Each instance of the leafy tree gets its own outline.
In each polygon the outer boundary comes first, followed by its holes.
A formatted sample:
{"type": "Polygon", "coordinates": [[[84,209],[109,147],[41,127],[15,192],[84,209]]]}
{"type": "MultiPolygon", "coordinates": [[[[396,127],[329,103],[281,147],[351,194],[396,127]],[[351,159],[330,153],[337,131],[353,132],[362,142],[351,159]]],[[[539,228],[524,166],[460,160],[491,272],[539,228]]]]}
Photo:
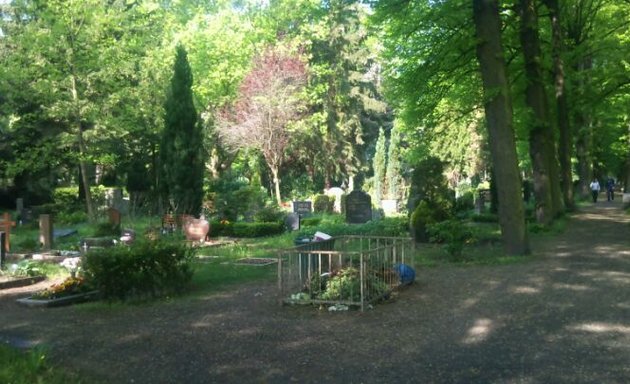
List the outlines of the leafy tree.
{"type": "Polygon", "coordinates": [[[394,124],[390,133],[390,140],[388,149],[386,173],[385,177],[387,189],[386,197],[389,199],[394,199],[400,201],[402,201],[404,189],[404,180],[402,175],[401,152],[401,145],[402,145],[400,136],[399,127],[395,124],[394,124]]]}
{"type": "Polygon", "coordinates": [[[473,17],[477,38],[477,53],[485,94],[485,109],[490,145],[497,185],[499,218],[505,250],[510,254],[524,254],[529,252],[524,210],[521,195],[521,181],[518,169],[512,117],[511,101],[501,39],[501,24],[497,0],[473,0],[473,17]]]}
{"type": "Polygon", "coordinates": [[[193,82],[191,70],[188,63],[186,49],[179,44],[176,49],[176,55],[173,67],[173,75],[165,106],[165,122],[160,153],[162,175],[162,188],[176,213],[191,214],[196,216],[200,214],[203,197],[203,177],[204,165],[203,134],[194,105],[191,86],[193,82]]]}
{"type": "Polygon", "coordinates": [[[218,129],[219,137],[225,145],[235,149],[252,149],[260,152],[264,158],[272,176],[277,203],[281,206],[280,182],[279,171],[285,161],[286,151],[292,138],[292,131],[297,120],[301,117],[304,105],[299,96],[306,82],[306,67],[299,56],[284,51],[278,47],[269,49],[254,59],[253,68],[246,76],[239,90],[239,96],[233,110],[225,109],[218,117],[218,129]]]}

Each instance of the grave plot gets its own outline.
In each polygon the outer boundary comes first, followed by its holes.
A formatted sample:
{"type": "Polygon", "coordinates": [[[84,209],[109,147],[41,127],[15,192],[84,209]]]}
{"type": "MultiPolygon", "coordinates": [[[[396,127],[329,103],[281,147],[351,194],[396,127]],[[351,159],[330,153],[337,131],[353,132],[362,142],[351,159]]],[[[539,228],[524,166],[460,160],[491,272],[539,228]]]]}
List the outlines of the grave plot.
{"type": "Polygon", "coordinates": [[[415,280],[415,274],[412,250],[412,242],[410,238],[373,237],[361,236],[344,236],[327,240],[307,243],[280,252],[278,259],[278,285],[283,303],[296,304],[310,304],[343,305],[358,307],[362,310],[369,304],[389,297],[394,290],[415,280]]]}

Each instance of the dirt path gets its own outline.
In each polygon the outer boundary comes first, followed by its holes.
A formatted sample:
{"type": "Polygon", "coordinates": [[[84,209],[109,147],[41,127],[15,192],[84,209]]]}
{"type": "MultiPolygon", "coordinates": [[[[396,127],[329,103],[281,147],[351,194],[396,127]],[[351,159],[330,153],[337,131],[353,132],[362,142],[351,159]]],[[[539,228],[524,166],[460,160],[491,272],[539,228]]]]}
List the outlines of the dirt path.
{"type": "Polygon", "coordinates": [[[396,302],[377,306],[369,312],[330,313],[306,308],[278,308],[273,284],[245,286],[211,296],[145,306],[123,306],[111,311],[80,306],[47,310],[18,307],[13,299],[25,292],[0,292],[0,339],[49,345],[53,360],[108,383],[323,383],[630,383],[630,226],[618,203],[600,203],[577,214],[564,235],[534,244],[534,249],[541,257],[525,264],[490,267],[448,267],[418,271],[418,284],[402,292],[396,302]]]}

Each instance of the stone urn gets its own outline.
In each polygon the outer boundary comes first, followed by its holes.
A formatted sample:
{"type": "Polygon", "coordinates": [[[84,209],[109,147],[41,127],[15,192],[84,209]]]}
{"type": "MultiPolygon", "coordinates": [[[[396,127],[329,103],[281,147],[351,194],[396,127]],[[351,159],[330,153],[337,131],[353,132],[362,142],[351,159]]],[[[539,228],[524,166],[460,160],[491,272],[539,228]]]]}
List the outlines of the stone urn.
{"type": "Polygon", "coordinates": [[[207,235],[210,229],[210,225],[208,221],[204,219],[189,218],[184,222],[183,227],[186,239],[190,241],[199,242],[205,241],[207,235]]]}

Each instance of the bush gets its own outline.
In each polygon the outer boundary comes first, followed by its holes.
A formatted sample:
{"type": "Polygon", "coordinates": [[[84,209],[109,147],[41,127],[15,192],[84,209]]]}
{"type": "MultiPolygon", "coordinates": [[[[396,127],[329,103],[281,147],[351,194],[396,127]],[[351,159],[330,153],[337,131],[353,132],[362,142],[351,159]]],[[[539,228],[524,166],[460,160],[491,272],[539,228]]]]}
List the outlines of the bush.
{"type": "Polygon", "coordinates": [[[254,220],[257,222],[267,222],[265,223],[274,222],[282,222],[284,217],[285,213],[276,206],[270,206],[262,209],[258,211],[254,214],[254,220]]]}
{"type": "Polygon", "coordinates": [[[121,230],[120,225],[113,225],[108,222],[101,222],[96,224],[96,227],[94,233],[94,237],[105,237],[112,236],[117,237],[121,235],[121,230]]]}
{"type": "Polygon", "coordinates": [[[323,232],[332,236],[355,235],[366,235],[392,237],[405,237],[409,236],[408,223],[406,217],[387,217],[380,220],[373,220],[363,224],[357,224],[349,225],[339,221],[329,220],[325,217],[316,225],[317,229],[310,228],[301,230],[299,233],[300,236],[310,237],[314,234],[315,230],[323,232]]]}
{"type": "Polygon", "coordinates": [[[471,219],[473,222],[484,223],[498,223],[498,216],[497,214],[489,213],[485,213],[481,214],[477,214],[472,216],[471,219]]]}
{"type": "Polygon", "coordinates": [[[301,218],[301,226],[315,226],[319,225],[322,221],[322,218],[320,217],[310,217],[306,218],[301,218]]]}
{"type": "Polygon", "coordinates": [[[251,238],[260,237],[279,234],[284,232],[284,224],[279,222],[273,222],[251,223],[244,222],[232,223],[225,221],[220,222],[213,222],[211,225],[211,229],[210,233],[211,237],[226,236],[230,236],[246,238],[251,238]]]}
{"type": "Polygon", "coordinates": [[[411,216],[411,225],[414,238],[416,242],[428,242],[430,238],[428,231],[428,226],[445,220],[449,218],[449,212],[439,205],[423,200],[417,206],[411,216]]]}
{"type": "Polygon", "coordinates": [[[62,224],[77,224],[89,221],[88,220],[88,217],[86,212],[81,211],[67,212],[63,211],[55,215],[55,221],[62,224]]]}
{"type": "Polygon", "coordinates": [[[462,195],[458,198],[457,198],[455,203],[455,207],[454,207],[456,212],[466,212],[475,209],[474,200],[474,193],[471,191],[467,191],[462,195]]]}
{"type": "Polygon", "coordinates": [[[164,241],[152,241],[144,240],[139,240],[130,247],[122,246],[90,250],[83,258],[82,262],[85,278],[100,291],[104,298],[124,300],[134,298],[156,297],[169,294],[182,292],[192,278],[192,272],[191,262],[194,257],[194,249],[183,243],[164,241]]]}
{"type": "MultiPolygon", "coordinates": [[[[361,281],[358,268],[349,267],[336,272],[325,284],[325,289],[320,296],[322,300],[349,300],[357,302],[361,300],[361,281]]],[[[368,300],[382,296],[387,290],[387,286],[380,277],[373,273],[367,274],[365,295],[372,295],[365,298],[368,300]]]]}
{"type": "Polygon", "coordinates": [[[333,213],[335,198],[322,194],[315,196],[313,200],[313,211],[316,213],[333,213]]]}
{"type": "Polygon", "coordinates": [[[463,223],[457,220],[448,220],[437,223],[428,225],[427,230],[430,236],[430,241],[432,242],[444,244],[444,248],[455,261],[460,261],[462,258],[462,253],[464,245],[472,242],[474,238],[471,230],[463,223]]]}

